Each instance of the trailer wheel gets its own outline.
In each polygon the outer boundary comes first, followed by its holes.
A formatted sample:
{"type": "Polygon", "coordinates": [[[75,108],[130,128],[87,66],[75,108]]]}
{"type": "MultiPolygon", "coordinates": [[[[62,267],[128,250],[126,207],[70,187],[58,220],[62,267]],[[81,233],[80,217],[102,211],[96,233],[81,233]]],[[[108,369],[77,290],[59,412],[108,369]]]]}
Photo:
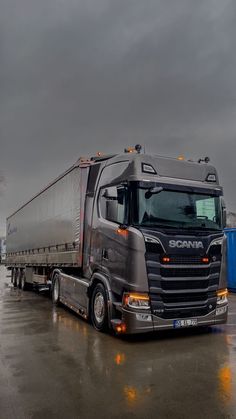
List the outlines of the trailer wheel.
{"type": "Polygon", "coordinates": [[[16,285],[18,289],[20,289],[21,283],[20,275],[21,276],[20,270],[18,270],[17,277],[17,279],[16,284],[18,285],[16,285]]]}
{"type": "Polygon", "coordinates": [[[18,273],[18,269],[14,268],[13,281],[13,285],[15,289],[18,285],[18,279],[19,275],[18,273]]]}
{"type": "Polygon", "coordinates": [[[92,294],[91,307],[91,320],[93,325],[95,329],[101,332],[104,332],[108,330],[108,307],[107,300],[106,291],[104,287],[101,283],[98,283],[95,287],[92,294]]]}
{"type": "Polygon", "coordinates": [[[23,272],[21,276],[21,290],[25,291],[26,289],[26,284],[25,273],[23,272]]]}
{"type": "Polygon", "coordinates": [[[52,298],[53,304],[58,305],[59,305],[60,301],[60,279],[58,274],[57,273],[54,277],[52,293],[52,298]]]}

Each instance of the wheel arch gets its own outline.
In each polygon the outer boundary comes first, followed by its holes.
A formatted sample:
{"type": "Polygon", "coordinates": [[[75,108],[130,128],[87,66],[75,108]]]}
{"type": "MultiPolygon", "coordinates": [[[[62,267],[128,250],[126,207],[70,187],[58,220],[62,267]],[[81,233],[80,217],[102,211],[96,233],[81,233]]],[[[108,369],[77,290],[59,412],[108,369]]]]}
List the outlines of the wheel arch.
{"type": "Polygon", "coordinates": [[[51,278],[52,286],[53,286],[55,279],[56,274],[60,275],[59,276],[63,273],[62,272],[59,268],[55,268],[55,270],[54,268],[51,274],[51,278]]]}

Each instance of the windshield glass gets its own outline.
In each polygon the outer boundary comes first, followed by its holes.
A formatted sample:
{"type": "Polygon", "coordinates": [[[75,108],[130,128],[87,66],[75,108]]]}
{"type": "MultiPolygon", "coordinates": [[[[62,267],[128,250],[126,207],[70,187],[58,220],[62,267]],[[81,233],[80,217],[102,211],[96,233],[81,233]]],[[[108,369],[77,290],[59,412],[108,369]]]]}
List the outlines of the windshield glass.
{"type": "Polygon", "coordinates": [[[137,184],[135,188],[134,221],[136,225],[147,227],[179,228],[192,229],[217,230],[221,230],[221,220],[220,197],[205,193],[187,192],[184,190],[171,190],[162,185],[156,185],[156,187],[142,187],[137,184]]]}

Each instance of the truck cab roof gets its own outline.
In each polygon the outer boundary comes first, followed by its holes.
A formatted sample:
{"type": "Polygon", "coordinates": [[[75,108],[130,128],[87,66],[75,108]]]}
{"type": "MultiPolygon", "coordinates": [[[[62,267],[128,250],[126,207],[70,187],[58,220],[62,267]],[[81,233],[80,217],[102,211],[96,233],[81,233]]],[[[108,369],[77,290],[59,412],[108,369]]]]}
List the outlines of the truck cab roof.
{"type": "Polygon", "coordinates": [[[219,180],[217,172],[214,166],[208,164],[189,161],[155,155],[131,153],[126,153],[124,154],[104,157],[95,161],[101,163],[103,168],[113,165],[117,165],[120,163],[124,163],[126,168],[119,178],[121,180],[125,178],[130,181],[134,180],[161,181],[165,183],[172,182],[186,185],[186,182],[195,186],[201,186],[209,188],[216,188],[221,189],[219,186],[219,180]]]}

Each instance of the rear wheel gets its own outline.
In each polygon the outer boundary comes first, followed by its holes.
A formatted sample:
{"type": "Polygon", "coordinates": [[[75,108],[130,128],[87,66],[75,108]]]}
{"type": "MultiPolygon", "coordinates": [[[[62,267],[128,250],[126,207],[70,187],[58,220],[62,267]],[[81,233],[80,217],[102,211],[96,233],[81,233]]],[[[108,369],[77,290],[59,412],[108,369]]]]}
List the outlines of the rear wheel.
{"type": "Polygon", "coordinates": [[[25,272],[22,272],[21,279],[21,288],[24,292],[26,289],[26,283],[25,276],[25,272]]]}
{"type": "Polygon", "coordinates": [[[104,286],[100,283],[95,286],[95,287],[92,294],[91,307],[91,319],[92,323],[96,330],[103,332],[107,331],[108,329],[108,308],[106,292],[104,286]]]}
{"type": "Polygon", "coordinates": [[[19,279],[19,273],[17,268],[14,269],[13,279],[13,283],[14,287],[18,287],[19,279]]]}
{"type": "Polygon", "coordinates": [[[59,305],[60,301],[60,279],[58,274],[56,274],[54,278],[53,285],[52,294],[52,298],[53,304],[58,305],[59,305]]]}

